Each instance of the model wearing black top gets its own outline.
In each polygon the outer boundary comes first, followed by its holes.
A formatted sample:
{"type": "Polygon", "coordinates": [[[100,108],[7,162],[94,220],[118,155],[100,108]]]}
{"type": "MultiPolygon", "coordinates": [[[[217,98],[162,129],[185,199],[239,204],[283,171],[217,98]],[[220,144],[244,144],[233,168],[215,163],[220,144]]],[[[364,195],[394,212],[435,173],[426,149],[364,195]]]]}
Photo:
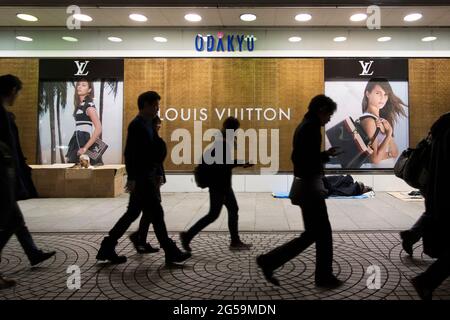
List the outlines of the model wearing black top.
{"type": "Polygon", "coordinates": [[[287,262],[295,257],[311,245],[316,243],[316,266],[315,279],[316,285],[330,288],[339,286],[342,282],[333,275],[332,263],[333,259],[332,232],[328,216],[322,179],[324,174],[324,163],[328,161],[330,156],[338,155],[337,149],[333,148],[321,153],[321,127],[328,123],[336,108],[335,102],[322,94],[313,98],[309,105],[308,111],[303,120],[295,131],[293,141],[293,150],[291,158],[294,166],[294,178],[300,186],[300,195],[301,199],[297,199],[302,212],[305,230],[300,236],[265,254],[258,256],[257,262],[267,280],[274,284],[279,285],[278,280],[273,276],[273,272],[287,262]]]}
{"type": "MultiPolygon", "coordinates": [[[[94,87],[92,82],[84,80],[76,81],[74,100],[75,107],[73,116],[75,117],[76,127],[74,133],[69,143],[68,150],[66,156],[68,163],[79,163],[79,156],[85,153],[95,142],[102,132],[102,126],[97,113],[93,99],[94,99],[94,87]]],[[[91,158],[91,164],[94,165],[104,164],[101,157],[95,160],[91,158]]]]}
{"type": "Polygon", "coordinates": [[[129,125],[127,139],[124,153],[126,169],[128,177],[127,188],[130,194],[128,209],[115,225],[104,239],[97,255],[97,260],[108,260],[113,263],[123,263],[127,260],[125,256],[118,256],[115,250],[118,241],[130,226],[138,217],[141,211],[152,222],[155,233],[161,247],[165,252],[165,263],[181,262],[189,258],[190,254],[182,251],[177,247],[174,241],[169,238],[164,219],[164,212],[160,202],[158,173],[163,155],[166,151],[156,141],[152,120],[158,113],[160,97],[156,92],[150,91],[140,95],[138,99],[139,114],[129,125]]]}

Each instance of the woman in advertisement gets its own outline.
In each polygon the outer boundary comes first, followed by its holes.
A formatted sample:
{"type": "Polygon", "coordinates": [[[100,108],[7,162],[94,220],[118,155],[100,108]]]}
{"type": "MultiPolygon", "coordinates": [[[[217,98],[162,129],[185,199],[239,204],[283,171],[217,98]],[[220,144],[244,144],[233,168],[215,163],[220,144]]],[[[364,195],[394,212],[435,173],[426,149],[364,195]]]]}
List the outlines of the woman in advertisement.
{"type": "Polygon", "coordinates": [[[369,138],[372,139],[379,128],[379,132],[372,146],[373,152],[369,159],[370,163],[376,165],[382,163],[382,161],[390,159],[395,159],[399,156],[399,151],[396,143],[394,139],[394,127],[399,117],[407,117],[403,108],[406,106],[400,98],[395,95],[387,79],[383,78],[371,78],[367,84],[364,93],[364,97],[362,101],[362,106],[363,118],[361,124],[369,138]],[[366,115],[370,115],[370,117],[364,117],[366,115]]]}
{"type": "MultiPolygon", "coordinates": [[[[75,131],[69,143],[68,150],[66,155],[68,163],[78,163],[80,155],[85,154],[88,149],[93,145],[102,132],[102,126],[100,121],[93,101],[94,97],[94,86],[93,82],[85,80],[80,80],[75,83],[74,105],[75,107],[73,115],[75,119],[76,125],[75,131]]],[[[96,160],[91,159],[91,164],[96,165],[103,164],[101,157],[96,160]]]]}

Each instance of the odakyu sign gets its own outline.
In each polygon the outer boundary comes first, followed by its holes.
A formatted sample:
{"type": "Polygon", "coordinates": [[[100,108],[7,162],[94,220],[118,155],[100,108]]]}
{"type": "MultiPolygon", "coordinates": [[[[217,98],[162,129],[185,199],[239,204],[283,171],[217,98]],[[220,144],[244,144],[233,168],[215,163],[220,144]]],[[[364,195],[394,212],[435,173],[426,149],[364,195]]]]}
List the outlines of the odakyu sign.
{"type": "Polygon", "coordinates": [[[196,51],[200,52],[204,51],[211,52],[231,52],[254,51],[256,38],[254,35],[234,34],[226,34],[223,32],[218,32],[216,36],[212,35],[208,35],[204,36],[199,33],[195,38],[195,47],[196,51]]]}

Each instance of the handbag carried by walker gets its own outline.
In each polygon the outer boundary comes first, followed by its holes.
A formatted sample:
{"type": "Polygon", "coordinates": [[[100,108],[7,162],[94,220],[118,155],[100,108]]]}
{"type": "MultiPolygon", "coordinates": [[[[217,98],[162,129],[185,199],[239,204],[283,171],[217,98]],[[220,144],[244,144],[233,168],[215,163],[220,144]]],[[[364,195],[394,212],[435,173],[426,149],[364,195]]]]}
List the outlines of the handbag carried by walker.
{"type": "Polygon", "coordinates": [[[410,186],[417,189],[424,190],[428,180],[429,173],[428,168],[431,155],[431,135],[429,134],[427,138],[421,140],[415,148],[409,148],[403,151],[396,163],[394,167],[394,172],[396,176],[404,180],[410,186]]]}
{"type": "Polygon", "coordinates": [[[296,177],[294,177],[289,194],[289,197],[293,205],[300,205],[303,199],[307,198],[310,196],[318,196],[324,199],[328,196],[328,190],[325,186],[323,181],[322,176],[318,176],[307,180],[296,177]]]}

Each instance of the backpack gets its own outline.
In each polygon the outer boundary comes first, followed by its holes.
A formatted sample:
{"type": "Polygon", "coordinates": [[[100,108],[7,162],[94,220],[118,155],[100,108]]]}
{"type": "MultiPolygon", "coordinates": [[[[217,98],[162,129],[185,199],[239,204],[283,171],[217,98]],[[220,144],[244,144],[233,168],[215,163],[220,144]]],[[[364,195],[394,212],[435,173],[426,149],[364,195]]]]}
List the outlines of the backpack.
{"type": "Polygon", "coordinates": [[[398,159],[394,167],[394,172],[396,176],[404,180],[410,186],[417,189],[424,190],[428,180],[429,173],[429,169],[428,169],[431,156],[431,150],[432,146],[431,139],[431,135],[428,135],[428,137],[420,141],[416,147],[417,148],[409,148],[404,150],[398,159]]]}

